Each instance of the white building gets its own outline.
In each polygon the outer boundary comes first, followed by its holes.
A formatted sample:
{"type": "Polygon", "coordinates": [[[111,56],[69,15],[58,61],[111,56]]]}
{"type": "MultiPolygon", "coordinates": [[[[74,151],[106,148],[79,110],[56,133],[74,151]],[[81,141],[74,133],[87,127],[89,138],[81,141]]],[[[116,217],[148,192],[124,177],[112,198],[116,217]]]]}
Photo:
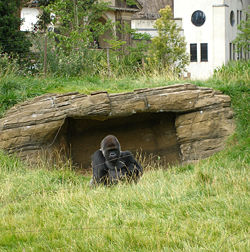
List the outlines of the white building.
{"type": "Polygon", "coordinates": [[[37,8],[22,8],[21,13],[22,24],[20,28],[21,31],[33,31],[34,29],[34,25],[37,23],[39,14],[40,14],[40,10],[37,8]]]}
{"type": "MultiPolygon", "coordinates": [[[[153,1],[157,3],[159,8],[164,8],[163,4],[167,3],[172,6],[174,18],[182,28],[187,44],[187,51],[190,55],[190,63],[187,69],[190,74],[192,79],[208,79],[213,73],[214,69],[221,66],[231,60],[236,60],[242,58],[249,58],[249,55],[244,55],[241,53],[235,53],[235,47],[232,42],[237,37],[237,26],[242,19],[246,19],[246,12],[250,3],[250,0],[174,0],[170,1],[166,0],[161,1],[157,0],[140,0],[143,6],[148,6],[153,5],[153,1]]],[[[136,29],[140,32],[145,32],[154,36],[157,34],[153,26],[154,23],[157,16],[154,12],[151,19],[150,16],[150,8],[143,11],[145,15],[137,15],[132,22],[132,28],[136,29]]]]}

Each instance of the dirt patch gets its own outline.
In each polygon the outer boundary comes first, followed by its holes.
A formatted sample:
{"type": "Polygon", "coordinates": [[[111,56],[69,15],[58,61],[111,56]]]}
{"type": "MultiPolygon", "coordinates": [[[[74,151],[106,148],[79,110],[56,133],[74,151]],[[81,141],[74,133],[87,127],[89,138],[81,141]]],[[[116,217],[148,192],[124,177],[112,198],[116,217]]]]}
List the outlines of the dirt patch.
{"type": "Polygon", "coordinates": [[[87,119],[78,119],[68,118],[59,138],[64,139],[63,141],[59,139],[60,142],[64,145],[74,164],[82,168],[88,169],[90,166],[90,157],[100,146],[100,142],[106,135],[111,134],[116,135],[121,144],[123,150],[128,150],[133,151],[134,155],[138,152],[144,155],[151,155],[151,158],[159,159],[165,163],[172,164],[180,162],[180,152],[177,140],[175,126],[175,113],[143,113],[121,118],[113,118],[108,120],[102,121],[87,119]]]}

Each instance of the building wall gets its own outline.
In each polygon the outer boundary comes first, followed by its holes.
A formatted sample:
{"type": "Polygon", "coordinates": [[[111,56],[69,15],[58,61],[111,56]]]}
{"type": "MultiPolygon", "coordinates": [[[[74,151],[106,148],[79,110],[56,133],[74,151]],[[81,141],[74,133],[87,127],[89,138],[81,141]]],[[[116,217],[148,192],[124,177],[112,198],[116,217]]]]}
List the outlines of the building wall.
{"type": "MultiPolygon", "coordinates": [[[[191,78],[196,79],[205,79],[211,76],[216,68],[221,66],[230,60],[230,50],[229,45],[237,36],[237,12],[242,11],[242,18],[246,18],[243,14],[243,9],[247,9],[247,5],[249,4],[249,0],[204,0],[200,1],[194,0],[185,1],[181,0],[174,0],[174,18],[182,18],[182,26],[187,44],[187,52],[190,52],[190,44],[192,43],[197,44],[197,62],[191,62],[187,69],[191,74],[191,78]],[[201,26],[196,26],[192,24],[191,19],[192,13],[197,10],[200,10],[204,12],[206,16],[206,22],[201,26]],[[201,62],[200,47],[201,43],[208,43],[208,62],[201,62]],[[232,27],[230,23],[230,14],[233,10],[235,14],[235,23],[232,27]]],[[[240,22],[239,18],[238,22],[240,22]]]]}
{"type": "Polygon", "coordinates": [[[23,22],[20,28],[21,31],[33,31],[34,27],[38,20],[38,15],[42,12],[37,8],[30,8],[26,7],[28,8],[22,8],[21,11],[21,19],[23,19],[23,22]]]}
{"type": "MultiPolygon", "coordinates": [[[[233,26],[231,24],[226,26],[225,40],[226,42],[226,54],[225,56],[226,60],[224,61],[228,62],[229,60],[245,58],[249,58],[249,55],[243,55],[236,53],[231,52],[231,56],[230,53],[230,43],[236,38],[237,34],[237,26],[240,22],[242,19],[246,21],[246,12],[248,8],[248,5],[250,5],[250,0],[225,0],[225,3],[229,6],[226,10],[226,20],[230,20],[230,13],[233,12],[235,18],[235,22],[233,26]]],[[[231,50],[233,49],[232,47],[231,50]]]]}
{"type": "MultiPolygon", "coordinates": [[[[222,4],[223,0],[216,0],[218,1],[210,0],[197,1],[193,0],[186,1],[180,0],[175,0],[174,17],[178,18],[182,18],[182,26],[184,33],[185,39],[187,43],[187,52],[191,51],[190,50],[190,44],[197,44],[197,62],[190,62],[190,64],[187,71],[191,73],[191,78],[203,79],[209,77],[212,72],[213,62],[212,58],[214,53],[213,46],[212,46],[214,38],[213,37],[213,9],[212,7],[215,2],[218,4],[222,4]],[[192,24],[191,19],[192,13],[197,10],[200,10],[204,12],[206,16],[206,22],[201,26],[196,26],[192,24]],[[208,43],[208,62],[201,62],[200,57],[200,43],[208,43]]],[[[222,23],[223,19],[222,15],[217,26],[221,31],[220,41],[223,45],[223,27],[222,23]]]]}
{"type": "Polygon", "coordinates": [[[165,8],[167,4],[168,5],[172,8],[173,11],[174,7],[174,0],[142,0],[138,1],[142,4],[142,10],[134,14],[132,17],[131,27],[136,30],[140,33],[144,33],[148,34],[152,37],[154,37],[158,35],[157,31],[154,27],[155,20],[160,17],[159,12],[160,9],[165,8]]]}
{"type": "MultiPolygon", "coordinates": [[[[174,17],[178,25],[182,27],[183,34],[187,43],[187,52],[190,53],[190,44],[197,44],[197,62],[191,62],[187,69],[191,74],[191,78],[196,79],[206,79],[213,75],[213,70],[225,64],[230,60],[243,58],[249,56],[233,53],[234,46],[233,46],[232,41],[237,37],[237,26],[241,19],[245,19],[246,15],[245,11],[250,3],[250,0],[174,0],[174,17]],[[206,19],[205,23],[201,26],[196,26],[192,24],[191,19],[192,13],[197,10],[201,10],[205,13],[206,19]],[[201,61],[201,43],[208,43],[208,61],[201,61]],[[233,11],[235,18],[235,23],[231,26],[230,19],[230,13],[233,11]]],[[[137,30],[138,32],[150,34],[152,37],[157,36],[157,30],[153,27],[155,19],[136,19],[132,20],[132,28],[137,30]]]]}
{"type": "MultiPolygon", "coordinates": [[[[26,7],[28,8],[22,8],[21,11],[21,18],[23,19],[23,23],[20,29],[23,31],[33,31],[34,27],[34,24],[36,24],[38,20],[38,15],[42,13],[42,10],[38,8],[32,8],[26,7]]],[[[113,9],[106,11],[102,18],[101,22],[109,20],[113,23],[117,22],[115,21],[126,22],[130,28],[131,17],[133,14],[133,12],[127,11],[121,11],[113,9]]],[[[103,40],[107,39],[111,39],[114,34],[118,35],[116,33],[115,24],[113,31],[112,29],[108,30],[105,34],[99,37],[99,46],[102,48],[107,48],[111,46],[108,43],[103,40]]],[[[125,34],[122,39],[126,40],[130,45],[131,43],[131,39],[129,34],[129,36],[125,34]]],[[[115,0],[111,1],[107,0],[99,0],[109,3],[111,3],[111,6],[115,6],[116,2],[115,0]]]]}
{"type": "Polygon", "coordinates": [[[131,28],[134,29],[139,33],[144,33],[148,34],[152,37],[158,36],[157,35],[157,31],[154,27],[155,20],[149,20],[141,19],[143,20],[138,19],[136,20],[132,20],[131,23],[131,28]]]}
{"type": "Polygon", "coordinates": [[[111,6],[115,6],[115,4],[116,0],[99,0],[99,2],[103,2],[110,3],[111,6]]]}
{"type": "MultiPolygon", "coordinates": [[[[155,21],[157,20],[138,19],[131,21],[131,28],[136,30],[139,33],[144,33],[149,34],[152,38],[158,35],[157,29],[155,28],[154,27],[155,21]]],[[[179,19],[175,19],[176,24],[181,28],[182,28],[182,19],[178,18],[179,19]]]]}

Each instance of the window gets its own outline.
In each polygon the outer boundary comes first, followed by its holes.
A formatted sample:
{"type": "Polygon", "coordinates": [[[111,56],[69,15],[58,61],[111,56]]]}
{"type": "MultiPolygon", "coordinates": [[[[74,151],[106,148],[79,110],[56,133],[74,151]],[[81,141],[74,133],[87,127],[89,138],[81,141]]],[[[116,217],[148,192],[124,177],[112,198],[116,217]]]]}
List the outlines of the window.
{"type": "Polygon", "coordinates": [[[240,13],[238,9],[237,12],[237,26],[240,22],[240,13]]]}
{"type": "Polygon", "coordinates": [[[202,43],[200,44],[201,56],[201,62],[207,62],[208,60],[208,44],[206,43],[202,43]]]}
{"type": "Polygon", "coordinates": [[[239,59],[243,59],[243,48],[240,48],[239,55],[239,59]]]}
{"type": "Polygon", "coordinates": [[[243,56],[243,52],[242,48],[238,47],[238,49],[236,46],[237,51],[236,49],[236,58],[237,60],[241,60],[243,56]]]}
{"type": "Polygon", "coordinates": [[[233,44],[233,48],[232,53],[233,55],[232,59],[235,60],[235,50],[236,52],[235,48],[235,44],[233,44]]]}
{"type": "Polygon", "coordinates": [[[191,21],[195,26],[201,26],[205,23],[206,19],[206,17],[204,13],[205,12],[203,12],[199,10],[196,11],[192,14],[191,21]]]}
{"type": "Polygon", "coordinates": [[[197,44],[190,44],[190,61],[193,62],[197,62],[197,44]]]}
{"type": "Polygon", "coordinates": [[[230,22],[231,26],[233,26],[235,22],[235,16],[233,11],[231,11],[230,16],[230,22]]]}
{"type": "Polygon", "coordinates": [[[229,60],[232,60],[232,54],[233,52],[232,43],[229,43],[229,60]]]}
{"type": "Polygon", "coordinates": [[[249,51],[250,53],[250,45],[248,45],[248,50],[245,50],[245,58],[246,60],[250,58],[249,51]]]}

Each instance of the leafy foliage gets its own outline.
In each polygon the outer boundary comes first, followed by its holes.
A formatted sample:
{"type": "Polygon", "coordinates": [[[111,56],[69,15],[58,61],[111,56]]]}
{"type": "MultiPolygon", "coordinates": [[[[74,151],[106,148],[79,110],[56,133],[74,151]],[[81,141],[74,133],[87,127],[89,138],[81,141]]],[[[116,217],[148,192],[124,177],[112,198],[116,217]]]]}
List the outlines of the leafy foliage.
{"type": "MultiPolygon", "coordinates": [[[[236,45],[238,51],[243,51],[243,53],[249,53],[250,49],[250,19],[249,17],[245,19],[247,20],[242,20],[239,25],[238,28],[239,31],[237,36],[234,42],[236,45]]],[[[250,5],[248,8],[248,16],[250,13],[250,5]]]]}
{"type": "Polygon", "coordinates": [[[135,0],[126,0],[127,5],[129,6],[133,6],[137,4],[135,0]]]}
{"type": "Polygon", "coordinates": [[[49,4],[45,9],[48,13],[52,13],[56,16],[52,21],[56,27],[56,31],[50,34],[57,39],[57,48],[59,48],[65,52],[69,53],[73,49],[81,47],[81,48],[86,47],[85,48],[89,47],[94,44],[98,37],[111,27],[111,24],[108,20],[106,23],[102,23],[100,19],[105,11],[108,10],[108,4],[100,2],[97,0],[73,0],[56,0],[49,4]]]}
{"type": "Polygon", "coordinates": [[[154,37],[152,41],[151,47],[149,51],[149,57],[148,59],[150,64],[157,65],[164,69],[166,68],[170,69],[174,72],[179,73],[185,69],[185,67],[188,63],[188,56],[186,53],[186,44],[184,40],[184,37],[180,35],[181,29],[177,25],[173,19],[172,12],[170,6],[165,6],[167,7],[159,11],[161,17],[155,21],[155,27],[158,31],[158,36],[154,37]]]}
{"type": "Polygon", "coordinates": [[[42,9],[42,13],[39,15],[39,19],[36,25],[39,30],[41,30],[46,31],[47,27],[47,25],[51,23],[52,21],[51,14],[45,7],[55,2],[55,0],[39,0],[38,2],[38,6],[42,9]]]}
{"type": "Polygon", "coordinates": [[[14,55],[20,55],[24,56],[29,50],[29,48],[31,44],[28,39],[25,35],[25,33],[20,31],[20,26],[22,22],[20,18],[18,16],[18,11],[21,5],[21,1],[19,0],[11,0],[13,1],[5,0],[1,0],[0,3],[0,50],[2,53],[6,53],[14,55]]]}

